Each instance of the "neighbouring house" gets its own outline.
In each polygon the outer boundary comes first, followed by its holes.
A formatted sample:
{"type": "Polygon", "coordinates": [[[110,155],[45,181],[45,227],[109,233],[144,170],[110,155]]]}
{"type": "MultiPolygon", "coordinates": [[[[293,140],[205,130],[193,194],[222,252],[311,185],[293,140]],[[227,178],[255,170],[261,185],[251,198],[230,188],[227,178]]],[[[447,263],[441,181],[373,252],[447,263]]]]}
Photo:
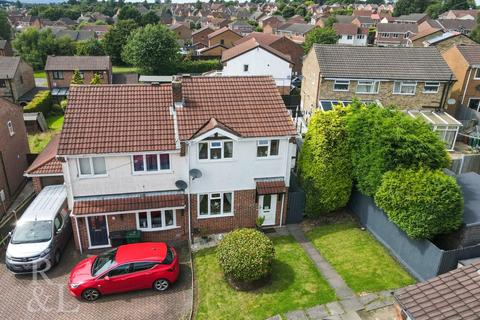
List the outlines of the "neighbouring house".
{"type": "Polygon", "coordinates": [[[357,16],[356,18],[355,16],[351,23],[358,26],[358,27],[367,28],[375,27],[375,22],[370,16],[366,17],[362,16],[357,16]]]}
{"type": "Polygon", "coordinates": [[[5,99],[0,98],[0,216],[6,213],[6,210],[9,206],[14,196],[22,186],[24,182],[23,172],[28,167],[27,156],[29,149],[27,135],[21,108],[5,99]]]}
{"type": "Polygon", "coordinates": [[[0,56],[0,93],[1,97],[8,99],[16,103],[22,101],[22,97],[31,91],[35,89],[35,84],[33,68],[27,63],[19,57],[0,56]]]}
{"type": "Polygon", "coordinates": [[[64,182],[62,164],[56,157],[60,136],[58,133],[51,140],[42,152],[37,156],[33,162],[24,173],[25,177],[31,178],[35,192],[38,194],[45,186],[63,184],[64,182]]]}
{"type": "Polygon", "coordinates": [[[237,40],[241,39],[243,36],[227,27],[223,27],[223,28],[217,30],[209,34],[208,35],[208,46],[211,47],[216,46],[214,45],[219,45],[223,46],[227,48],[231,48],[237,40]]]}
{"type": "Polygon", "coordinates": [[[456,45],[475,45],[479,44],[466,35],[459,32],[453,31],[449,31],[451,32],[446,32],[435,37],[430,38],[422,42],[423,46],[434,46],[442,53],[447,50],[456,45]]]}
{"type": "Polygon", "coordinates": [[[13,51],[9,41],[7,40],[0,40],[0,56],[13,56],[13,51]]]}
{"type": "Polygon", "coordinates": [[[99,75],[101,80],[101,84],[112,84],[112,66],[110,56],[48,56],[46,61],[45,70],[47,77],[48,86],[54,96],[64,97],[68,95],[68,91],[73,77],[74,71],[79,71],[84,80],[85,85],[86,84],[90,83],[95,74],[99,75]]]}
{"type": "Polygon", "coordinates": [[[171,84],[146,85],[76,86],[71,88],[57,155],[62,164],[67,191],[68,207],[72,221],[76,247],[82,251],[111,246],[109,236],[113,231],[140,230],[142,241],[172,241],[186,239],[193,234],[198,236],[226,232],[239,227],[254,227],[258,215],[265,217],[264,226],[279,226],[285,223],[290,175],[296,148],[294,143],[295,129],[272,77],[184,77],[176,77],[171,84]]]}
{"type": "Polygon", "coordinates": [[[473,320],[478,319],[480,307],[480,299],[478,299],[480,292],[480,262],[472,262],[474,263],[456,269],[449,272],[433,278],[427,281],[396,290],[394,293],[396,314],[394,320],[426,320],[449,319],[469,319],[473,320]]]}
{"type": "Polygon", "coordinates": [[[301,45],[284,36],[269,34],[258,32],[252,32],[252,33],[237,41],[234,45],[238,45],[253,38],[259,43],[269,46],[290,57],[293,63],[293,75],[300,75],[302,71],[302,66],[304,54],[304,50],[301,45]]]}
{"type": "Polygon", "coordinates": [[[32,27],[39,29],[43,27],[43,25],[42,21],[40,17],[36,16],[27,15],[17,22],[19,28],[21,29],[25,28],[32,27]]]}
{"type": "Polygon", "coordinates": [[[476,20],[452,19],[441,19],[443,20],[437,19],[439,20],[435,20],[443,27],[444,31],[456,31],[464,34],[468,34],[475,28],[476,24],[476,20]]]}
{"type": "Polygon", "coordinates": [[[464,105],[476,111],[480,111],[480,47],[479,43],[474,45],[456,45],[447,50],[442,53],[444,59],[455,75],[457,81],[452,88],[450,97],[455,99],[455,106],[464,105]]]}
{"type": "Polygon", "coordinates": [[[275,34],[282,36],[285,36],[298,43],[303,43],[305,40],[306,35],[315,28],[315,25],[308,24],[304,23],[296,23],[288,24],[288,23],[278,27],[278,28],[275,34]]]}
{"type": "Polygon", "coordinates": [[[273,15],[269,15],[271,16],[266,16],[260,19],[259,24],[259,25],[263,30],[263,32],[267,33],[274,34],[278,28],[279,27],[285,23],[285,19],[281,16],[273,15]]]}
{"type": "Polygon", "coordinates": [[[206,59],[216,59],[221,58],[222,54],[225,50],[229,49],[228,47],[222,44],[217,44],[210,47],[205,47],[197,50],[197,54],[200,56],[204,57],[206,59]]]}
{"type": "Polygon", "coordinates": [[[240,34],[245,35],[246,35],[254,31],[254,29],[252,25],[247,22],[249,21],[243,20],[235,20],[228,25],[230,29],[240,34]]]}
{"type": "Polygon", "coordinates": [[[478,10],[472,9],[468,10],[450,10],[439,15],[438,19],[451,19],[470,20],[476,20],[476,19],[478,15],[478,10]]]}
{"type": "Polygon", "coordinates": [[[99,39],[103,39],[105,35],[111,28],[111,26],[109,25],[82,25],[79,29],[83,31],[94,32],[97,38],[99,39]]]}
{"type": "Polygon", "coordinates": [[[204,46],[208,46],[208,35],[215,31],[211,27],[207,26],[192,32],[192,36],[191,41],[192,45],[198,46],[198,44],[203,44],[204,46]]]}
{"type": "Polygon", "coordinates": [[[404,23],[382,23],[377,26],[376,44],[379,46],[402,46],[407,47],[412,46],[412,36],[415,36],[418,32],[418,27],[416,24],[404,23]]]}
{"type": "Polygon", "coordinates": [[[264,75],[271,76],[274,80],[279,90],[282,95],[289,95],[291,88],[291,84],[293,64],[290,56],[279,51],[252,38],[237,45],[223,52],[221,61],[223,65],[222,75],[227,76],[258,76],[264,75]]]}
{"type": "Polygon", "coordinates": [[[411,13],[413,14],[403,15],[396,17],[394,23],[405,23],[416,24],[418,25],[425,21],[429,19],[428,15],[424,13],[411,13]]]}
{"type": "Polygon", "coordinates": [[[190,28],[186,25],[182,23],[178,23],[170,26],[170,30],[171,30],[177,35],[178,39],[185,41],[183,42],[188,42],[191,40],[192,36],[192,32],[190,28]]]}
{"type": "Polygon", "coordinates": [[[95,32],[91,30],[73,30],[65,29],[61,27],[49,27],[56,38],[68,37],[69,38],[73,41],[83,41],[95,39],[97,38],[97,36],[95,32]]]}
{"type": "Polygon", "coordinates": [[[393,105],[403,109],[442,108],[446,97],[446,92],[455,78],[449,67],[435,47],[408,48],[402,47],[361,47],[315,44],[304,60],[302,73],[303,77],[301,92],[301,107],[308,119],[310,114],[318,108],[325,110],[331,109],[332,105],[345,103],[350,101],[355,97],[363,101],[377,101],[383,105],[393,105]]]}
{"type": "Polygon", "coordinates": [[[367,44],[369,30],[366,28],[358,27],[357,25],[346,23],[334,23],[333,28],[336,32],[338,36],[338,44],[347,45],[366,46],[367,44]]]}

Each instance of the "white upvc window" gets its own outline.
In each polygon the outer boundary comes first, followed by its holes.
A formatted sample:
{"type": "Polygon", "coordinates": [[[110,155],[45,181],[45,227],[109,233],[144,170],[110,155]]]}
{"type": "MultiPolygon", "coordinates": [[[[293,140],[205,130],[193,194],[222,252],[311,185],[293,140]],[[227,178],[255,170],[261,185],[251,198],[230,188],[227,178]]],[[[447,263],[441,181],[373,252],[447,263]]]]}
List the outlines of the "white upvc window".
{"type": "Polygon", "coordinates": [[[349,91],[349,87],[350,81],[348,80],[335,80],[334,83],[333,87],[333,91],[349,91]]]}
{"type": "Polygon", "coordinates": [[[394,83],[393,94],[406,95],[415,95],[416,90],[417,82],[413,81],[395,81],[394,83]]]}
{"type": "Polygon", "coordinates": [[[353,36],[351,35],[347,35],[347,40],[352,40],[353,38],[353,36]]]}
{"type": "Polygon", "coordinates": [[[105,161],[105,157],[88,157],[86,158],[78,158],[79,176],[83,177],[96,176],[104,176],[107,174],[105,161]]]}
{"type": "Polygon", "coordinates": [[[233,159],[233,141],[229,140],[217,140],[213,141],[203,141],[198,143],[198,160],[210,160],[233,159]]]}
{"type": "Polygon", "coordinates": [[[468,103],[468,107],[478,112],[479,110],[480,112],[480,98],[470,98],[468,103]]]}
{"type": "Polygon", "coordinates": [[[380,81],[372,80],[359,80],[357,83],[356,93],[359,94],[377,94],[379,91],[379,87],[380,81]]]}
{"type": "Polygon", "coordinates": [[[266,140],[258,140],[257,143],[257,158],[262,158],[275,157],[279,155],[279,146],[280,142],[278,139],[274,139],[270,140],[264,139],[266,140]]]}
{"type": "Polygon", "coordinates": [[[399,38],[399,34],[397,33],[393,33],[392,36],[394,38],[399,38]]]}
{"type": "Polygon", "coordinates": [[[365,35],[360,35],[360,34],[355,37],[358,37],[356,38],[360,40],[365,38],[365,35]]]}
{"type": "Polygon", "coordinates": [[[440,85],[440,82],[425,82],[424,87],[424,93],[438,93],[440,85]]]}
{"type": "Polygon", "coordinates": [[[480,68],[476,68],[475,70],[474,79],[476,80],[480,80],[480,68]]]}
{"type": "Polygon", "coordinates": [[[233,210],[234,192],[218,192],[216,193],[207,193],[198,195],[198,216],[202,218],[222,216],[229,216],[233,215],[233,210]]]}
{"type": "Polygon", "coordinates": [[[9,133],[10,136],[13,136],[15,133],[13,125],[11,121],[8,121],[7,124],[7,126],[9,133]]]}
{"type": "Polygon", "coordinates": [[[155,153],[150,154],[141,154],[133,155],[132,157],[133,173],[151,173],[165,171],[169,171],[171,167],[170,162],[170,155],[167,153],[161,153],[159,154],[155,153]]]}
{"type": "Polygon", "coordinates": [[[390,34],[388,33],[382,33],[379,35],[383,38],[389,38],[390,36],[390,34]]]}
{"type": "Polygon", "coordinates": [[[158,231],[172,229],[177,227],[176,220],[176,210],[172,209],[156,209],[154,210],[147,210],[141,211],[136,213],[136,222],[138,230],[147,231],[158,231]]]}

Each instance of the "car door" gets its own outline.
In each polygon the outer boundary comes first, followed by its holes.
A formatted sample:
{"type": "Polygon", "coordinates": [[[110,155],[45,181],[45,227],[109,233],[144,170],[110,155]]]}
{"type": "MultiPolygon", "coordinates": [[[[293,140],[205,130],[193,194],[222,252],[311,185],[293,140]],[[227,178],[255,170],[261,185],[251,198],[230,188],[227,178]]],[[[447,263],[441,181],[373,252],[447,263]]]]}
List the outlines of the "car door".
{"type": "Polygon", "coordinates": [[[127,279],[128,275],[132,272],[132,263],[127,263],[115,267],[102,276],[97,280],[97,284],[98,288],[102,294],[109,294],[128,291],[130,290],[127,279]]]}
{"type": "Polygon", "coordinates": [[[155,262],[137,262],[133,264],[133,273],[131,274],[132,280],[136,285],[138,289],[142,289],[151,288],[155,280],[157,280],[157,275],[152,269],[159,263],[155,262]]]}

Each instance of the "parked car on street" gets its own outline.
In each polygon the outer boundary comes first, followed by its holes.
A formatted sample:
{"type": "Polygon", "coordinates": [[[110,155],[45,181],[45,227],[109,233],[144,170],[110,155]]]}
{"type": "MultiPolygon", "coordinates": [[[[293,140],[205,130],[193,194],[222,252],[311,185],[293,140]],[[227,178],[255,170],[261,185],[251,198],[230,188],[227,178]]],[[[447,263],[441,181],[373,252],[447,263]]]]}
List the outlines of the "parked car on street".
{"type": "Polygon", "coordinates": [[[56,264],[60,261],[61,254],[72,234],[71,224],[66,207],[66,189],[64,185],[51,185],[44,188],[29,206],[17,222],[15,228],[11,233],[10,241],[7,248],[6,255],[6,265],[9,270],[15,273],[26,273],[46,271],[56,264]]]}
{"type": "Polygon", "coordinates": [[[71,272],[68,284],[69,291],[73,296],[90,301],[95,301],[102,295],[152,288],[157,291],[166,291],[179,277],[179,262],[177,254],[174,248],[162,242],[147,242],[122,245],[97,256],[93,256],[83,260],[75,266],[71,272]]]}

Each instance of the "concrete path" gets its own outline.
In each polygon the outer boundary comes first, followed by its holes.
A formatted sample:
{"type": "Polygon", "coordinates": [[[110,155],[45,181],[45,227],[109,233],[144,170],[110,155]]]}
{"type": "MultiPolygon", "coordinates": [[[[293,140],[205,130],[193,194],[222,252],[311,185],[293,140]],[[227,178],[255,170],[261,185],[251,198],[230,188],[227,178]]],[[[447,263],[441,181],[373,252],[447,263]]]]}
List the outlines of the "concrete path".
{"type": "Polygon", "coordinates": [[[335,270],[323,257],[313,245],[306,237],[303,231],[299,225],[294,224],[287,227],[289,231],[293,236],[300,244],[315,264],[320,272],[335,292],[337,297],[341,300],[355,298],[355,294],[347,285],[341,277],[335,270]]]}

